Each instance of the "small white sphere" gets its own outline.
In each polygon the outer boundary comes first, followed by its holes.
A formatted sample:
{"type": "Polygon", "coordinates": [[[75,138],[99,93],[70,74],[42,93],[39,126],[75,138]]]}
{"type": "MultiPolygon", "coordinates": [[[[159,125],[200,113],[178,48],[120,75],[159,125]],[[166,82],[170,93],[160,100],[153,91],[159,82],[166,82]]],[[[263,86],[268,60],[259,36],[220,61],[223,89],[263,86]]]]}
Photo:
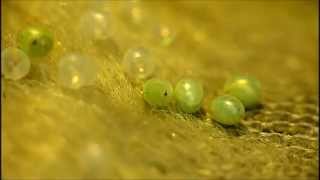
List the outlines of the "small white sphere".
{"type": "Polygon", "coordinates": [[[103,40],[107,39],[112,35],[113,31],[111,25],[109,14],[107,12],[99,11],[90,11],[86,13],[85,13],[83,17],[80,18],[79,27],[79,32],[81,36],[84,40],[90,40],[88,41],[94,40],[92,41],[99,40],[103,40]]]}
{"type": "Polygon", "coordinates": [[[29,58],[22,50],[15,48],[8,48],[4,50],[3,50],[1,54],[1,67],[2,73],[6,79],[18,80],[24,77],[29,73],[31,64],[29,58]]]}
{"type": "Polygon", "coordinates": [[[73,89],[77,89],[84,86],[91,85],[93,84],[97,74],[97,67],[95,63],[86,58],[76,54],[70,54],[66,56],[65,56],[59,61],[58,68],[58,82],[61,86],[73,89]]]}
{"type": "Polygon", "coordinates": [[[128,50],[125,55],[122,63],[124,70],[129,77],[130,78],[134,80],[142,80],[146,79],[151,76],[154,72],[155,68],[155,64],[153,58],[148,50],[142,47],[137,47],[139,48],[133,48],[128,50]]]}

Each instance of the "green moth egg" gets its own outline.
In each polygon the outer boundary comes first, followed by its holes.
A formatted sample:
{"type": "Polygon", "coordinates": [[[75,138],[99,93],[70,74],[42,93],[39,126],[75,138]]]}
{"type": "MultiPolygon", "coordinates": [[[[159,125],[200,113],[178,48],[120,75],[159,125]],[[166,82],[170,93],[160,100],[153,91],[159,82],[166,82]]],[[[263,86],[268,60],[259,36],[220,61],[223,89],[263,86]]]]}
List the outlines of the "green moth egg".
{"type": "Polygon", "coordinates": [[[245,107],[249,109],[255,107],[259,104],[260,104],[261,98],[261,86],[259,81],[253,77],[247,76],[237,76],[230,79],[225,83],[224,88],[224,92],[237,98],[242,102],[245,107]]]}
{"type": "Polygon", "coordinates": [[[47,55],[52,48],[53,46],[53,37],[52,33],[47,30],[47,29],[39,27],[28,27],[19,33],[17,38],[18,42],[18,47],[31,57],[41,57],[47,55]]]}
{"type": "Polygon", "coordinates": [[[169,105],[173,98],[173,89],[171,83],[165,80],[155,79],[150,79],[144,83],[143,90],[143,95],[144,99],[149,105],[159,107],[164,107],[169,105]]]}
{"type": "Polygon", "coordinates": [[[178,108],[184,112],[189,113],[193,113],[199,110],[200,109],[203,98],[204,93],[202,84],[198,81],[193,79],[181,79],[176,85],[174,92],[174,94],[178,108]]]}
{"type": "Polygon", "coordinates": [[[210,112],[214,120],[222,124],[227,125],[235,125],[237,124],[244,118],[245,114],[245,110],[243,105],[240,100],[239,100],[235,97],[228,95],[224,95],[218,97],[213,100],[212,101],[209,108],[210,108],[210,112]]]}

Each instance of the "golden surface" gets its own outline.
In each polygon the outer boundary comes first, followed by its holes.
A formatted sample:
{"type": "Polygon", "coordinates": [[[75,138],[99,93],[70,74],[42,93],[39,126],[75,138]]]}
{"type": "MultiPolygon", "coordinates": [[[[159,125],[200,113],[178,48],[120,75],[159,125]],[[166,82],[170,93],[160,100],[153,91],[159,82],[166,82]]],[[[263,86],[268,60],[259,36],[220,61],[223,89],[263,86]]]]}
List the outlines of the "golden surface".
{"type": "Polygon", "coordinates": [[[108,1],[56,1],[6,0],[2,3],[2,48],[16,46],[17,32],[27,26],[37,24],[47,25],[55,35],[55,47],[48,57],[35,60],[30,74],[22,80],[15,82],[2,79],[3,92],[2,103],[2,176],[8,178],[38,178],[42,179],[55,178],[156,178],[265,179],[317,179],[319,175],[318,166],[318,132],[319,124],[318,111],[318,1],[312,1],[177,1],[173,2],[153,1],[149,3],[108,1]],[[168,110],[160,110],[152,109],[143,102],[140,84],[131,84],[119,65],[127,48],[143,45],[151,50],[154,55],[158,68],[155,76],[167,79],[174,83],[183,77],[194,77],[202,81],[205,87],[204,111],[195,115],[180,114],[173,106],[168,110]],[[240,127],[226,128],[209,119],[205,111],[208,102],[214,97],[219,94],[225,80],[233,73],[246,73],[258,77],[263,87],[263,106],[259,109],[248,112],[240,127]],[[71,52],[84,53],[98,63],[101,70],[95,85],[77,90],[60,89],[56,84],[56,65],[60,57],[71,52]],[[92,43],[80,41],[81,34],[76,25],[83,13],[90,9],[98,9],[109,12],[114,34],[109,40],[92,43]],[[176,31],[176,37],[172,43],[167,39],[161,39],[153,28],[166,23],[170,31],[162,27],[163,34],[176,31]]]}

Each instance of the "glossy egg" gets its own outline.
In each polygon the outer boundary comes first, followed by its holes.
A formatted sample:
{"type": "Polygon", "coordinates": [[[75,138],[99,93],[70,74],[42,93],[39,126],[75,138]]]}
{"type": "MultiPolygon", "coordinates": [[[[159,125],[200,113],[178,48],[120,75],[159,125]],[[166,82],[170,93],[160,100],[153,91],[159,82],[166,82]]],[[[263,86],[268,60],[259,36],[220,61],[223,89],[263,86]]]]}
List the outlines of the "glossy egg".
{"type": "Polygon", "coordinates": [[[31,57],[41,57],[47,55],[53,47],[53,36],[51,32],[47,29],[42,27],[29,27],[21,31],[18,35],[18,47],[31,57]]]}
{"type": "Polygon", "coordinates": [[[169,81],[158,79],[150,79],[144,83],[143,90],[143,95],[144,99],[149,105],[157,107],[163,107],[167,106],[172,102],[173,96],[173,89],[171,84],[169,81]]]}
{"type": "Polygon", "coordinates": [[[243,105],[240,100],[239,100],[235,97],[228,95],[223,95],[213,99],[210,105],[210,112],[214,120],[222,124],[227,125],[235,125],[240,123],[240,121],[244,118],[245,114],[245,110],[243,105]]]}
{"type": "Polygon", "coordinates": [[[129,78],[135,81],[144,80],[150,77],[154,74],[155,69],[155,65],[153,57],[151,53],[146,48],[140,47],[136,47],[138,48],[133,48],[128,50],[125,54],[122,64],[123,68],[125,72],[129,78]]]}
{"type": "Polygon", "coordinates": [[[192,79],[182,79],[176,84],[174,92],[175,97],[178,108],[187,113],[193,113],[199,110],[200,109],[203,98],[204,93],[202,85],[199,81],[192,79]]]}
{"type": "Polygon", "coordinates": [[[1,69],[2,73],[6,79],[18,80],[24,77],[29,73],[31,64],[30,63],[29,57],[21,50],[16,48],[6,48],[8,49],[4,49],[1,53],[1,69]]]}
{"type": "Polygon", "coordinates": [[[76,54],[70,54],[61,58],[58,65],[58,84],[59,84],[64,87],[73,89],[77,89],[84,86],[92,85],[94,82],[97,75],[97,67],[95,63],[91,60],[83,56],[76,54]]]}
{"type": "Polygon", "coordinates": [[[238,98],[243,104],[246,108],[250,109],[255,107],[261,103],[261,87],[260,83],[256,78],[248,76],[235,76],[227,81],[224,86],[224,91],[225,93],[233,96],[238,98]]]}
{"type": "Polygon", "coordinates": [[[101,11],[91,11],[84,13],[84,15],[80,18],[79,27],[79,32],[81,36],[82,39],[86,41],[105,40],[109,38],[113,33],[112,25],[111,21],[110,16],[107,12],[101,11]]]}

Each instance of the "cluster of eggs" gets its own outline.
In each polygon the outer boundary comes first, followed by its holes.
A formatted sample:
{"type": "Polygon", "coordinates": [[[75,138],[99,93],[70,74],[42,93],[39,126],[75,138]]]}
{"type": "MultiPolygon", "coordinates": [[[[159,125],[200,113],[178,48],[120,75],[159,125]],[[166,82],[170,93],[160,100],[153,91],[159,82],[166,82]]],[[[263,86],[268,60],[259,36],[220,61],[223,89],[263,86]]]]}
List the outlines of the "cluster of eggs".
{"type": "Polygon", "coordinates": [[[31,65],[30,58],[38,58],[47,55],[53,46],[53,38],[52,34],[46,29],[42,27],[29,27],[19,33],[17,40],[18,42],[18,48],[10,47],[2,51],[1,55],[2,73],[5,78],[9,79],[16,80],[20,79],[24,77],[29,73],[31,65]]]}
{"type": "MultiPolygon", "coordinates": [[[[31,26],[33,27],[28,27],[19,32],[17,36],[17,41],[18,47],[11,47],[4,49],[1,53],[2,74],[6,79],[17,80],[21,79],[29,73],[31,66],[37,61],[32,61],[48,55],[51,50],[53,49],[54,41],[53,33],[46,28],[41,26],[31,26]]],[[[94,62],[85,56],[78,53],[69,53],[60,58],[58,65],[57,83],[64,87],[75,89],[92,84],[95,79],[97,73],[96,72],[97,68],[94,62]]],[[[107,19],[104,14],[96,12],[89,12],[82,17],[79,24],[80,31],[87,36],[84,36],[85,40],[96,40],[105,39],[109,34],[107,19]]]]}
{"type": "MultiPolygon", "coordinates": [[[[209,107],[210,114],[212,115],[213,119],[224,125],[236,125],[240,123],[241,119],[243,119],[245,115],[245,109],[250,109],[259,105],[261,98],[261,90],[259,81],[252,77],[246,76],[237,76],[227,81],[224,86],[224,94],[226,95],[219,96],[212,100],[209,107]]],[[[149,79],[144,85],[143,91],[145,100],[149,105],[162,108],[168,106],[175,100],[177,106],[182,112],[189,113],[194,113],[200,110],[204,94],[203,88],[201,83],[194,79],[190,79],[186,78],[179,81],[176,85],[174,89],[169,81],[158,79],[149,79]]]]}
{"type": "MultiPolygon", "coordinates": [[[[28,27],[19,33],[17,38],[18,48],[12,47],[7,48],[1,53],[2,73],[5,79],[18,80],[24,77],[29,73],[31,65],[31,59],[41,58],[47,55],[52,50],[54,41],[52,33],[48,29],[41,27],[28,27]]],[[[60,59],[58,67],[58,83],[65,87],[74,88],[78,88],[84,85],[90,84],[94,80],[95,76],[95,68],[94,63],[89,60],[81,55],[71,53],[71,54],[65,56],[60,59]]]]}
{"type": "MultiPolygon", "coordinates": [[[[32,65],[40,61],[33,61],[33,59],[38,59],[48,55],[53,48],[54,44],[54,40],[53,33],[44,27],[34,26],[23,29],[17,36],[17,41],[18,47],[10,47],[5,49],[1,52],[2,74],[6,79],[17,80],[21,79],[28,74],[32,65]]],[[[96,76],[97,65],[90,58],[78,53],[69,53],[60,58],[57,66],[58,70],[57,83],[65,87],[76,89],[88,85],[92,84],[96,76]]],[[[113,36],[114,32],[114,28],[111,22],[111,15],[109,11],[105,11],[101,9],[97,8],[85,12],[75,24],[77,31],[75,34],[82,42],[89,42],[106,40],[113,36]]],[[[151,54],[148,49],[141,47],[133,47],[126,52],[122,62],[125,73],[134,80],[140,80],[145,79],[151,76],[155,70],[155,66],[151,54]]],[[[166,26],[162,25],[155,34],[162,41],[166,41],[165,45],[170,44],[174,38],[174,32],[166,26]]],[[[137,8],[141,10],[139,3],[134,3],[132,10],[137,8]]]]}
{"type": "MultiPolygon", "coordinates": [[[[135,81],[140,81],[147,80],[143,86],[143,98],[149,105],[162,108],[170,105],[174,99],[179,110],[186,113],[194,113],[200,110],[204,96],[204,92],[202,84],[198,80],[186,78],[179,81],[174,89],[169,81],[154,78],[150,79],[155,70],[155,66],[152,55],[145,47],[135,47],[128,50],[125,54],[122,63],[123,68],[128,77],[135,81]]],[[[30,59],[44,57],[53,49],[54,39],[53,35],[48,29],[41,27],[28,27],[19,33],[17,39],[18,48],[11,47],[4,49],[1,54],[2,72],[5,79],[18,80],[26,76],[29,72],[32,64],[30,59]]],[[[252,108],[256,106],[260,103],[261,96],[260,84],[256,79],[246,76],[238,76],[227,81],[224,87],[224,91],[226,95],[220,96],[212,100],[209,109],[214,119],[223,124],[228,125],[237,125],[244,116],[245,108],[252,108]]],[[[57,83],[64,87],[74,89],[93,84],[97,74],[97,65],[91,60],[85,56],[75,53],[70,53],[62,57],[58,63],[57,83]]],[[[112,35],[108,14],[97,11],[90,11],[84,15],[81,19],[78,27],[84,36],[80,37],[90,41],[107,39],[112,35]]],[[[170,34],[170,30],[162,27],[161,36],[165,44],[171,43],[175,35],[170,34]]]]}

